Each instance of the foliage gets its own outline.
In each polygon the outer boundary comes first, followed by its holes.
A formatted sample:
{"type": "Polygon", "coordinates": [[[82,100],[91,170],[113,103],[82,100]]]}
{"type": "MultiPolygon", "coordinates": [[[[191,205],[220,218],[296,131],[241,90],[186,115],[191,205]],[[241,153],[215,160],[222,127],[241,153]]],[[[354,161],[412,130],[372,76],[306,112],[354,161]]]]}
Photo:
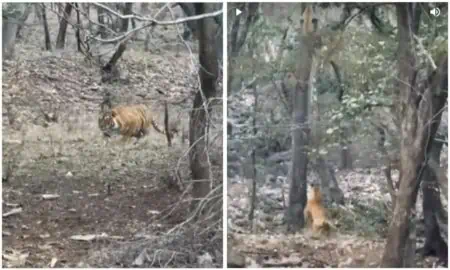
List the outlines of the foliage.
{"type": "MultiPolygon", "coordinates": [[[[328,154],[329,150],[337,147],[342,140],[354,141],[366,136],[373,136],[374,132],[373,122],[379,121],[372,111],[377,108],[393,108],[397,78],[396,55],[397,51],[396,26],[391,15],[395,10],[388,6],[376,7],[376,15],[384,21],[383,25],[384,31],[380,32],[362,22],[349,24],[343,32],[331,32],[326,35],[342,34],[343,44],[332,58],[339,68],[341,75],[341,84],[337,79],[334,71],[328,61],[319,66],[315,77],[313,101],[317,101],[316,105],[321,117],[315,124],[319,127],[320,139],[315,146],[320,145],[320,149],[311,148],[311,153],[328,154]],[[345,128],[357,129],[359,131],[351,133],[351,137],[342,138],[341,131],[345,128]],[[341,102],[337,99],[342,88],[344,92],[341,102]]],[[[240,134],[234,134],[245,143],[255,143],[254,147],[264,153],[290,149],[290,126],[291,118],[280,97],[280,87],[265,88],[274,82],[282,80],[287,72],[293,72],[296,62],[294,51],[296,34],[292,22],[276,23],[262,16],[250,30],[247,42],[234,62],[239,64],[234,67],[232,87],[237,92],[250,81],[256,78],[257,93],[261,96],[258,108],[257,119],[258,133],[257,138],[252,138],[250,125],[254,114],[249,112],[252,104],[240,106],[231,101],[229,107],[234,113],[232,117],[239,120],[241,125],[240,134]],[[286,39],[282,40],[286,30],[286,39]]],[[[447,17],[443,15],[437,18],[429,17],[421,21],[420,39],[426,51],[430,53],[435,60],[447,47],[447,17]]],[[[427,56],[417,50],[418,61],[425,71],[429,67],[427,56]]],[[[235,95],[249,95],[244,90],[235,95]]],[[[323,60],[318,53],[318,61],[323,60]]],[[[291,13],[297,12],[293,7],[291,13]]]]}
{"type": "Polygon", "coordinates": [[[358,236],[374,236],[385,237],[388,217],[388,213],[384,202],[373,200],[370,205],[360,202],[354,198],[347,206],[345,210],[340,208],[336,209],[330,209],[330,215],[334,220],[338,220],[340,232],[352,232],[350,233],[358,232],[358,236]]]}

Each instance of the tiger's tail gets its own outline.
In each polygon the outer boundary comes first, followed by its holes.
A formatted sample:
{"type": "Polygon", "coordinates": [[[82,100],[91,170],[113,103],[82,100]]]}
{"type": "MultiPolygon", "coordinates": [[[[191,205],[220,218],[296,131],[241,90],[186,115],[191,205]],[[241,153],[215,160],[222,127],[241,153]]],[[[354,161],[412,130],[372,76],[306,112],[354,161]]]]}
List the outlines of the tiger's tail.
{"type": "Polygon", "coordinates": [[[166,134],[164,130],[165,129],[161,129],[153,117],[151,117],[151,123],[154,129],[161,134],[166,134]]]}
{"type": "Polygon", "coordinates": [[[158,132],[162,134],[165,134],[165,131],[160,128],[154,119],[153,120],[152,118],[151,123],[154,129],[158,132]]]}

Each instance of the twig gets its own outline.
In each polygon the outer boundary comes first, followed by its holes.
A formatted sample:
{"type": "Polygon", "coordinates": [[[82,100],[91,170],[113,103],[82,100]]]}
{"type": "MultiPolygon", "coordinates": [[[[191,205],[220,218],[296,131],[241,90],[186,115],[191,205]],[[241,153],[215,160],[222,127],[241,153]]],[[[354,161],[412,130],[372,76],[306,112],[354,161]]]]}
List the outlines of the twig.
{"type": "Polygon", "coordinates": [[[168,235],[175,231],[180,229],[181,228],[186,224],[191,222],[194,218],[196,218],[198,214],[202,212],[203,208],[206,206],[207,202],[211,200],[211,198],[209,197],[213,197],[214,199],[214,196],[210,196],[215,192],[219,189],[222,188],[223,184],[220,184],[215,187],[215,188],[211,190],[205,198],[201,199],[199,204],[198,204],[196,208],[189,218],[184,221],[181,223],[175,226],[165,233],[168,235]]]}
{"type": "Polygon", "coordinates": [[[91,3],[94,5],[102,8],[106,10],[116,16],[122,19],[134,19],[139,21],[150,22],[155,25],[167,25],[178,24],[190,21],[198,20],[206,18],[215,17],[220,15],[224,12],[223,11],[222,9],[214,12],[202,14],[203,15],[197,15],[184,18],[177,19],[172,21],[161,21],[151,18],[144,17],[135,15],[123,15],[102,4],[98,3],[91,3]]]}
{"type": "Polygon", "coordinates": [[[414,34],[413,36],[417,43],[420,50],[426,57],[430,63],[432,67],[433,71],[437,69],[437,67],[432,57],[428,51],[425,48],[421,40],[414,34]]]}

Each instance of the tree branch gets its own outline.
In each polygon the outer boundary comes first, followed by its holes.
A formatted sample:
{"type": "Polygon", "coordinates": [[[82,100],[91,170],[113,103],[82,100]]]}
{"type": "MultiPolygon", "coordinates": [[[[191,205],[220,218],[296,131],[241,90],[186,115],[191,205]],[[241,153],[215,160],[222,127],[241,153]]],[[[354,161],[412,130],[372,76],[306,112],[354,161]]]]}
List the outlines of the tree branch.
{"type": "Polygon", "coordinates": [[[140,16],[134,15],[122,15],[103,5],[96,3],[92,4],[102,8],[123,19],[129,18],[141,21],[148,22],[141,26],[131,30],[120,36],[114,38],[108,39],[104,39],[92,37],[97,41],[107,44],[108,43],[115,43],[120,41],[126,38],[136,32],[140,30],[151,26],[160,25],[168,25],[179,24],[190,21],[203,19],[218,16],[222,14],[224,10],[219,10],[214,12],[202,14],[203,15],[197,15],[179,19],[170,21],[161,21],[151,18],[145,18],[140,16]]]}

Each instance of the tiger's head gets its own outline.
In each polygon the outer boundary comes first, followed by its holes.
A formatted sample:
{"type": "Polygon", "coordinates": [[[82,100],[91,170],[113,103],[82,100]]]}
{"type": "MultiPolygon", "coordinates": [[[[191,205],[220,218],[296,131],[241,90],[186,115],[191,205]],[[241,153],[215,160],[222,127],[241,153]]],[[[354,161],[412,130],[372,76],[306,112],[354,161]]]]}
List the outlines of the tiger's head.
{"type": "Polygon", "coordinates": [[[105,137],[110,137],[114,134],[118,134],[120,132],[120,128],[115,117],[116,116],[114,111],[112,110],[110,111],[102,112],[98,120],[98,124],[100,129],[105,137]]]}

